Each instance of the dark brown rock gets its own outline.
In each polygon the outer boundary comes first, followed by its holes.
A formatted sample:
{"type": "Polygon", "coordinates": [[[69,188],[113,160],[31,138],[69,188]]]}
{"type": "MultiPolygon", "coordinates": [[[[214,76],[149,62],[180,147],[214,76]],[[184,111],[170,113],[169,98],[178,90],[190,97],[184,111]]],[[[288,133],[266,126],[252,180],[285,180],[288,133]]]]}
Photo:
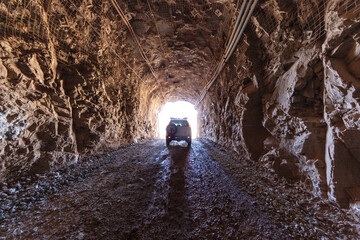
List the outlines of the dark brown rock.
{"type": "MultiPolygon", "coordinates": [[[[76,1],[75,5],[55,0],[42,3],[34,1],[27,5],[13,1],[1,5],[1,11],[7,25],[1,29],[0,52],[0,180],[6,180],[30,173],[43,173],[99,151],[115,148],[140,139],[156,137],[157,114],[166,101],[184,100],[195,103],[222,56],[238,12],[233,1],[150,1],[152,11],[146,1],[119,1],[142,47],[141,53],[110,1],[76,1]],[[144,62],[145,55],[149,62],[144,62]]],[[[259,2],[235,51],[202,102],[198,107],[201,137],[218,142],[240,154],[251,163],[255,162],[274,169],[278,175],[288,179],[304,181],[314,195],[322,192],[346,206],[350,199],[347,189],[356,189],[359,185],[359,148],[360,110],[359,19],[357,6],[351,9],[342,1],[292,1],[268,0],[259,2]]]]}

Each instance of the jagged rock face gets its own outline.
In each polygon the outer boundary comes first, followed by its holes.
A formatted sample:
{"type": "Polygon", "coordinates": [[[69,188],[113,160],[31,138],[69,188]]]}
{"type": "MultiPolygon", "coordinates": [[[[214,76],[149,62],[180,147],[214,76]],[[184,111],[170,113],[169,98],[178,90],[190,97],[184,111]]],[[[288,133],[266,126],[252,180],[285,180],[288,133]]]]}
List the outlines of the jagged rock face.
{"type": "Polygon", "coordinates": [[[79,64],[70,67],[58,62],[56,68],[52,69],[51,54],[45,45],[30,44],[12,39],[1,41],[0,55],[10,57],[1,61],[1,90],[0,94],[1,106],[1,127],[2,133],[1,150],[2,167],[1,176],[6,177],[27,170],[31,173],[41,173],[68,162],[76,162],[79,156],[85,153],[92,152],[105,147],[116,147],[134,140],[137,136],[137,129],[140,125],[137,121],[137,112],[139,108],[138,94],[133,94],[140,89],[135,78],[125,80],[106,77],[92,65],[79,64]],[[19,54],[24,54],[24,46],[32,51],[24,57],[18,58],[19,54]]]}
{"type": "MultiPolygon", "coordinates": [[[[140,96],[141,87],[137,76],[130,71],[119,61],[115,61],[109,51],[109,46],[105,46],[98,58],[92,59],[70,46],[75,44],[80,47],[92,39],[85,34],[74,40],[68,32],[64,37],[69,45],[68,49],[60,47],[60,39],[48,32],[48,36],[45,41],[37,41],[26,35],[22,38],[11,36],[0,41],[0,125],[1,131],[0,140],[0,179],[11,179],[24,175],[42,173],[66,164],[76,162],[84,155],[130,143],[137,139],[155,136],[155,124],[151,123],[154,117],[149,116],[141,104],[143,100],[140,96]],[[59,55],[68,57],[67,62],[58,61],[59,55]]],[[[82,26],[77,22],[81,17],[67,13],[65,7],[59,2],[53,0],[51,13],[67,19],[69,25],[73,25],[72,31],[80,31],[82,26]]],[[[131,53],[133,48],[125,44],[121,45],[117,42],[112,42],[114,48],[118,48],[122,54],[122,58],[129,62],[133,61],[131,53]]],[[[42,5],[33,5],[39,9],[37,17],[45,24],[50,14],[42,5]]],[[[104,35],[104,39],[98,39],[99,48],[102,49],[101,43],[107,44],[106,38],[112,38],[108,35],[104,35]]],[[[126,39],[126,34],[120,35],[116,32],[117,40],[126,39]]],[[[97,16],[105,25],[109,19],[105,17],[97,16]]],[[[143,65],[133,66],[139,73],[143,69],[143,65]]]]}
{"type": "Polygon", "coordinates": [[[146,54],[152,63],[158,78],[156,83],[155,79],[151,76],[145,79],[148,85],[157,86],[165,101],[160,102],[159,107],[166,101],[178,100],[185,100],[195,103],[198,95],[202,89],[201,87],[205,84],[206,78],[215,66],[223,50],[220,46],[224,45],[229,33],[229,24],[231,23],[235,5],[230,1],[177,1],[159,0],[151,1],[151,9],[146,1],[140,1],[136,2],[128,0],[121,3],[122,8],[130,16],[130,22],[136,33],[146,54]]]}
{"type": "Polygon", "coordinates": [[[17,178],[24,175],[42,173],[66,164],[76,162],[86,154],[127,144],[142,138],[152,138],[156,136],[157,122],[157,114],[165,102],[180,99],[195,102],[198,94],[205,83],[204,76],[210,72],[222,50],[218,45],[224,45],[234,9],[234,4],[227,1],[222,1],[210,3],[201,1],[196,2],[152,1],[150,7],[147,1],[118,1],[125,13],[156,73],[157,79],[152,75],[142,58],[132,37],[110,1],[86,0],[76,0],[70,1],[54,0],[38,2],[33,1],[26,5],[15,0],[0,4],[3,37],[0,41],[0,104],[0,126],[1,130],[0,157],[0,179],[17,178]]]}
{"type": "Polygon", "coordinates": [[[356,203],[359,199],[360,180],[358,176],[360,172],[359,151],[359,95],[359,33],[360,25],[359,8],[348,8],[337,1],[329,1],[324,6],[322,2],[301,1],[290,4],[285,1],[268,1],[261,3],[245,33],[246,49],[239,48],[217,82],[205,99],[201,109],[202,136],[232,147],[235,151],[240,152],[256,161],[260,161],[281,176],[291,181],[303,181],[315,195],[328,196],[335,199],[343,206],[356,203]],[[318,31],[308,31],[316,28],[311,19],[317,19],[318,31]],[[273,23],[269,24],[269,19],[273,19],[273,23]],[[241,66],[246,66],[242,71],[241,66]]]}
{"type": "MultiPolygon", "coordinates": [[[[31,3],[31,11],[15,1],[0,3],[1,19],[9,25],[9,19],[23,19],[13,29],[1,28],[4,34],[0,41],[0,159],[0,179],[16,178],[25,174],[42,173],[68,163],[75,162],[84,155],[130,143],[142,138],[152,138],[156,136],[157,121],[156,116],[166,101],[185,100],[194,103],[220,58],[236,16],[236,1],[177,1],[163,0],[141,1],[118,1],[136,34],[155,73],[155,78],[142,58],[132,37],[109,1],[89,0],[76,0],[70,1],[55,0],[31,3]],[[32,18],[37,20],[27,25],[26,20],[32,18]]],[[[333,197],[344,206],[359,200],[360,173],[359,152],[359,54],[359,7],[351,1],[279,0],[264,0],[259,3],[238,47],[199,107],[201,137],[222,143],[253,161],[259,161],[277,174],[291,181],[303,181],[317,195],[333,197]]]]}
{"type": "Polygon", "coordinates": [[[346,34],[343,41],[340,44],[335,42],[329,45],[336,46],[333,50],[332,46],[328,54],[324,59],[325,77],[325,92],[324,96],[325,108],[324,114],[326,123],[328,127],[326,138],[326,152],[325,156],[327,165],[327,178],[331,196],[335,196],[341,203],[346,205],[350,195],[350,200],[358,200],[360,192],[360,181],[359,177],[360,172],[359,143],[360,130],[359,119],[360,114],[359,99],[359,89],[360,47],[359,26],[355,34],[346,34]]]}

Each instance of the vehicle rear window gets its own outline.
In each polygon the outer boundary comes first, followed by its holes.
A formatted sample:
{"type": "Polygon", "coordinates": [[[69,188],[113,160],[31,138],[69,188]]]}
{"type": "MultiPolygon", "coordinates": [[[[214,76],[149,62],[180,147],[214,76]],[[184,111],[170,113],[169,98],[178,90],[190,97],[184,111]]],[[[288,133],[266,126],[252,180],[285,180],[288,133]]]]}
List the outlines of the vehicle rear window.
{"type": "Polygon", "coordinates": [[[186,120],[170,120],[172,121],[169,123],[174,124],[177,126],[182,127],[188,127],[189,125],[188,121],[186,120]]]}

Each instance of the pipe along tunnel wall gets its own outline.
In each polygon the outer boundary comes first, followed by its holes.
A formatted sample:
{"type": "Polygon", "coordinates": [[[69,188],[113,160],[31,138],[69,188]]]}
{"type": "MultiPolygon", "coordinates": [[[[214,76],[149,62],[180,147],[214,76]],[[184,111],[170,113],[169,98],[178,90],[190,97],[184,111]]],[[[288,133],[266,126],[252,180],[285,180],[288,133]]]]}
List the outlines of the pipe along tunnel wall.
{"type": "MultiPolygon", "coordinates": [[[[0,57],[0,176],[2,181],[11,181],[20,177],[41,174],[78,161],[90,154],[115,148],[141,139],[156,137],[157,112],[167,101],[184,100],[195,103],[222,54],[239,10],[235,1],[189,2],[150,1],[151,9],[146,1],[119,1],[153,68],[157,75],[155,79],[110,1],[44,1],[41,5],[36,1],[9,1],[0,3],[1,30],[0,57]]],[[[359,146],[360,138],[359,73],[360,65],[359,4],[355,1],[296,1],[268,0],[259,2],[234,53],[198,107],[201,137],[218,142],[253,161],[258,161],[289,181],[303,181],[315,195],[336,199],[344,208],[360,200],[360,157],[359,146]]]]}

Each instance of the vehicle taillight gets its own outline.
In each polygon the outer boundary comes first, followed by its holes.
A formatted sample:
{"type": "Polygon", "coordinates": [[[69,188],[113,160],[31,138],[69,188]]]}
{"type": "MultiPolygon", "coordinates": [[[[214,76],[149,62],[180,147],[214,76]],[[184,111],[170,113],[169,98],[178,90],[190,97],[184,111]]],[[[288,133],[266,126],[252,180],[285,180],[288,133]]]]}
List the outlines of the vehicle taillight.
{"type": "Polygon", "coordinates": [[[189,124],[190,129],[191,127],[191,125],[189,124]]]}
{"type": "Polygon", "coordinates": [[[168,136],[168,140],[169,139],[172,137],[168,136]]]}
{"type": "Polygon", "coordinates": [[[190,136],[187,136],[188,139],[190,139],[190,136]]]}

